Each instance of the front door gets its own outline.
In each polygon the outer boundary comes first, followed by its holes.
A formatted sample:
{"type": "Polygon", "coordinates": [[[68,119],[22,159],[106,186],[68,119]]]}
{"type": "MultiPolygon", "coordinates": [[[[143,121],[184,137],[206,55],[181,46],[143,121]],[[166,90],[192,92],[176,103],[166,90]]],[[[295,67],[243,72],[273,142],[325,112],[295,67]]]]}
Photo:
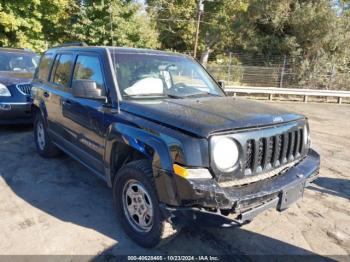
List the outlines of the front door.
{"type": "MultiPolygon", "coordinates": [[[[74,138],[74,145],[76,148],[76,153],[80,159],[83,162],[99,174],[103,174],[104,170],[103,160],[105,147],[105,135],[107,130],[104,124],[104,100],[96,100],[74,97],[71,91],[63,99],[62,104],[63,122],[67,130],[73,134],[74,138]]],[[[106,88],[100,59],[98,55],[88,54],[79,54],[76,59],[72,79],[72,81],[77,80],[92,80],[96,82],[97,88],[101,89],[101,93],[104,97],[106,94],[106,88]]]]}

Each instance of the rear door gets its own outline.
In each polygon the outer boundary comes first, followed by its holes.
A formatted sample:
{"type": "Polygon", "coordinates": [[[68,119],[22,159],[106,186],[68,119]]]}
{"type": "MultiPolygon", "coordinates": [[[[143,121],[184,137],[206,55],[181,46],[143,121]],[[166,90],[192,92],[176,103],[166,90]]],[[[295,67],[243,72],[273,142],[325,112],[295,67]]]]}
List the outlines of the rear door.
{"type": "Polygon", "coordinates": [[[70,140],[72,134],[66,133],[63,125],[62,106],[63,97],[65,97],[67,92],[71,92],[70,91],[71,74],[74,62],[75,57],[73,53],[58,53],[55,58],[54,64],[52,70],[49,82],[48,81],[47,87],[43,95],[46,97],[48,114],[49,128],[50,131],[53,135],[54,140],[60,140],[63,138],[70,140]]]}
{"type": "Polygon", "coordinates": [[[35,99],[38,101],[35,101],[40,108],[43,108],[45,116],[50,127],[51,127],[51,123],[55,121],[54,116],[51,112],[55,112],[56,105],[52,99],[50,99],[51,86],[49,82],[50,80],[50,75],[52,67],[54,63],[55,55],[54,53],[46,52],[41,58],[39,67],[36,73],[32,84],[35,91],[35,99]]]}
{"type": "MultiPolygon", "coordinates": [[[[104,100],[96,100],[74,97],[71,92],[62,100],[63,123],[66,130],[74,135],[74,142],[75,152],[78,157],[98,174],[102,174],[104,171],[103,160],[105,145],[105,140],[106,128],[104,125],[104,100]]],[[[106,83],[102,67],[101,59],[98,54],[90,53],[81,53],[77,55],[71,81],[78,80],[91,80],[95,81],[103,96],[106,96],[106,83]]]]}

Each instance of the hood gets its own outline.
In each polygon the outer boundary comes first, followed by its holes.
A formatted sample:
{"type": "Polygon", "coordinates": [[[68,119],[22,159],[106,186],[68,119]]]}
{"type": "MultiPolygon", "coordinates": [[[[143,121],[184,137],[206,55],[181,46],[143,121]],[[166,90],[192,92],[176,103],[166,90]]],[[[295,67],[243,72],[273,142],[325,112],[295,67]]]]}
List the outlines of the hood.
{"type": "Polygon", "coordinates": [[[33,77],[33,73],[29,72],[13,71],[0,71],[0,83],[5,85],[7,86],[14,85],[20,83],[24,83],[31,82],[33,77]]]}
{"type": "Polygon", "coordinates": [[[304,116],[286,111],[280,108],[259,102],[243,99],[231,97],[205,97],[207,98],[179,99],[171,99],[152,101],[138,101],[124,100],[121,104],[121,110],[149,119],[153,121],[184,130],[201,137],[208,137],[212,133],[237,129],[258,127],[296,120],[305,118],[304,116]]]}

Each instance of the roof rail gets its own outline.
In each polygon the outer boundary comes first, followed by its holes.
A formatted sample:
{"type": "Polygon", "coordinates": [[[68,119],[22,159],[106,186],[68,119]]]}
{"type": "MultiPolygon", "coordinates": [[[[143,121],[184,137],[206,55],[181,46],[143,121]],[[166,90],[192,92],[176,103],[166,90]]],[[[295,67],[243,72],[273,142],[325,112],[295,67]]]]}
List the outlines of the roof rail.
{"type": "Polygon", "coordinates": [[[1,48],[7,49],[20,50],[31,52],[35,52],[34,51],[28,48],[14,47],[0,47],[1,48]]]}
{"type": "Polygon", "coordinates": [[[52,47],[53,48],[65,47],[74,46],[81,46],[85,47],[83,46],[89,46],[84,42],[68,42],[70,43],[65,43],[52,47]]]}

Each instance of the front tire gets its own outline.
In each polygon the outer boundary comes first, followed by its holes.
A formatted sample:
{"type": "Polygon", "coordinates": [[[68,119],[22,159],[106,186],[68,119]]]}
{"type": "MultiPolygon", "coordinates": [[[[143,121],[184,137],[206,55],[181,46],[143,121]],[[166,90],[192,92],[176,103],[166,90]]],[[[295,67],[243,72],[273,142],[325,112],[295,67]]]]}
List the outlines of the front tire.
{"type": "Polygon", "coordinates": [[[61,152],[60,151],[52,142],[48,134],[46,126],[43,118],[40,113],[35,114],[34,127],[34,139],[37,151],[39,155],[45,158],[50,158],[58,156],[61,152]]]}
{"type": "Polygon", "coordinates": [[[130,162],[119,171],[118,178],[114,180],[113,187],[113,197],[115,206],[117,211],[117,215],[125,231],[129,237],[142,247],[151,248],[167,243],[170,240],[178,233],[179,229],[175,228],[172,224],[162,218],[161,212],[159,207],[159,203],[153,180],[153,173],[151,164],[146,160],[141,160],[130,162]]]}

